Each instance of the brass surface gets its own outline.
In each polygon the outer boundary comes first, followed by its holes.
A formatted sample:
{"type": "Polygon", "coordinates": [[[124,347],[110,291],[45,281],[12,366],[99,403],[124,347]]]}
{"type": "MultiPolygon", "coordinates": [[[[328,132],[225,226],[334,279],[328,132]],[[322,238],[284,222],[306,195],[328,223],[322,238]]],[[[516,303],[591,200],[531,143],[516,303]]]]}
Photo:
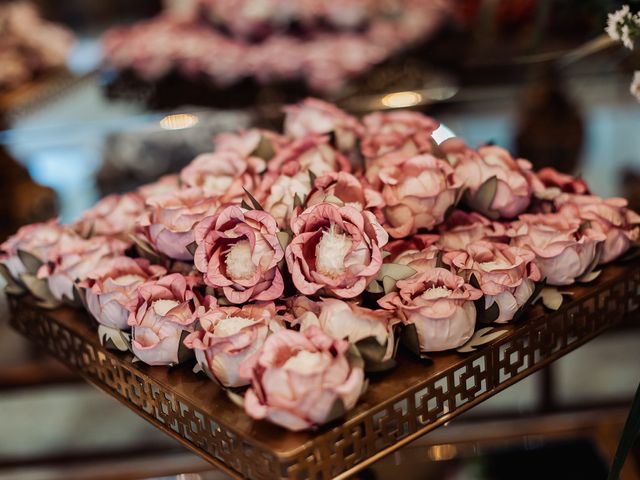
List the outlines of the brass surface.
{"type": "Polygon", "coordinates": [[[368,390],[344,420],[312,432],[294,433],[261,421],[254,421],[230,401],[218,387],[202,375],[192,374],[191,366],[153,367],[131,362],[133,355],[107,351],[99,344],[95,324],[86,313],[66,308],[53,311],[38,310],[28,298],[11,297],[12,325],[30,339],[41,345],[92,383],[111,395],[204,458],[233,476],[257,479],[317,479],[344,478],[412,441],[588,341],[636,310],[640,304],[640,261],[624,265],[607,266],[597,280],[587,286],[577,285],[563,289],[574,293],[557,312],[551,312],[538,305],[530,309],[522,323],[507,326],[508,333],[470,354],[463,355],[453,352],[433,354],[433,363],[424,363],[401,353],[397,369],[372,377],[368,390]]]}

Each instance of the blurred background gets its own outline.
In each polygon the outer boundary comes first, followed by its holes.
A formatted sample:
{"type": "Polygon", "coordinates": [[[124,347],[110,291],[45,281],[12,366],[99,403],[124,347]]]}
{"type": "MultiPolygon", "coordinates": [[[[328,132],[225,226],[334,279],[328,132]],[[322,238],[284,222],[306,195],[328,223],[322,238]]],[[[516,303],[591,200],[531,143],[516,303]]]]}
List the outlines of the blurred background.
{"type": "MultiPolygon", "coordinates": [[[[640,210],[640,106],[629,90],[634,70],[640,69],[640,54],[609,40],[604,32],[607,16],[623,2],[594,0],[389,0],[381,11],[370,8],[371,2],[344,1],[320,18],[306,18],[302,2],[286,2],[286,12],[269,10],[270,1],[176,0],[43,0],[0,3],[0,241],[21,225],[58,215],[69,222],[107,193],[126,191],[183,167],[199,153],[211,150],[213,133],[255,125],[279,127],[282,105],[314,94],[357,114],[379,109],[414,108],[432,115],[474,146],[494,142],[531,161],[537,169],[547,165],[583,177],[596,195],[627,197],[634,209],[640,210]]],[[[522,479],[557,478],[604,479],[640,373],[640,331],[629,321],[491,399],[358,475],[364,479],[385,479],[400,472],[408,479],[522,479]]],[[[86,384],[10,329],[5,298],[0,301],[0,479],[145,478],[227,478],[120,404],[86,384]]],[[[622,478],[640,478],[637,449],[622,478]]]]}

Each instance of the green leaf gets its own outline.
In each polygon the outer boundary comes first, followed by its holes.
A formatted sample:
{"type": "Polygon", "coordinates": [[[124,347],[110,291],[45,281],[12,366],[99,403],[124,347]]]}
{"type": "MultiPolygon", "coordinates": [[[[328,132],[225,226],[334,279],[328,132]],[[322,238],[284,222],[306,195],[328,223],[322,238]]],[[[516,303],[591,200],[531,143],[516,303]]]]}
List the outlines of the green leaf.
{"type": "Polygon", "coordinates": [[[178,356],[178,363],[181,364],[191,359],[194,355],[193,350],[187,347],[184,343],[185,338],[189,335],[190,332],[186,330],[183,330],[179,342],[177,358],[178,356]]]}
{"type": "Polygon", "coordinates": [[[195,241],[190,243],[186,246],[187,251],[193,256],[194,255],[198,245],[197,244],[195,241]]]}
{"type": "Polygon", "coordinates": [[[244,409],[244,400],[243,396],[229,389],[225,389],[225,391],[229,399],[237,406],[243,409],[244,409]]]}
{"type": "Polygon", "coordinates": [[[35,275],[43,263],[43,261],[36,257],[32,254],[26,251],[22,250],[18,250],[18,256],[29,274],[35,275]]]}
{"type": "Polygon", "coordinates": [[[98,325],[98,336],[102,346],[110,350],[115,350],[125,352],[130,350],[130,335],[117,329],[102,325],[98,325]]]}
{"type": "Polygon", "coordinates": [[[377,280],[372,280],[366,289],[367,292],[375,294],[379,294],[384,293],[384,290],[382,286],[377,280]]]}
{"type": "Polygon", "coordinates": [[[49,289],[47,280],[38,278],[36,276],[28,274],[23,274],[20,279],[32,295],[43,302],[40,304],[45,308],[55,308],[60,306],[61,302],[52,295],[49,289]]]}
{"type": "Polygon", "coordinates": [[[639,384],[626,421],[624,426],[618,446],[608,475],[607,480],[618,480],[623,466],[630,451],[640,432],[640,384],[639,384]]]}
{"type": "Polygon", "coordinates": [[[328,423],[339,418],[343,417],[346,412],[346,409],[343,401],[341,397],[337,397],[333,404],[324,421],[324,423],[328,423]]]}
{"type": "Polygon", "coordinates": [[[249,199],[255,210],[264,211],[263,207],[260,204],[255,198],[247,189],[243,187],[243,189],[245,193],[249,198],[249,199]]]}
{"type": "Polygon", "coordinates": [[[303,211],[304,209],[304,200],[302,200],[298,194],[299,193],[295,193],[294,196],[294,202],[293,204],[294,208],[300,207],[303,211]]]}
{"type": "Polygon", "coordinates": [[[241,208],[245,209],[250,211],[254,209],[243,199],[241,202],[241,208]]]}
{"type": "Polygon", "coordinates": [[[287,247],[291,240],[291,235],[289,232],[285,231],[277,231],[276,235],[281,246],[284,251],[287,247]]]}
{"type": "Polygon", "coordinates": [[[272,142],[263,135],[262,134],[259,143],[254,152],[252,152],[254,156],[261,158],[267,161],[271,159],[275,155],[275,151],[273,147],[272,142]]]}
{"type": "Polygon", "coordinates": [[[602,270],[598,270],[587,273],[586,273],[576,279],[577,282],[582,283],[589,283],[593,281],[599,277],[602,272],[602,270]]]}
{"type": "Polygon", "coordinates": [[[402,332],[402,342],[405,347],[413,354],[423,360],[431,361],[430,357],[421,351],[419,341],[419,339],[416,328],[414,324],[406,325],[402,332]]]}
{"type": "Polygon", "coordinates": [[[409,278],[418,272],[414,269],[405,265],[393,263],[387,263],[382,265],[379,272],[377,276],[377,280],[382,280],[386,277],[390,277],[395,280],[403,280],[409,278]]]}
{"type": "Polygon", "coordinates": [[[309,170],[308,172],[310,181],[310,185],[312,189],[315,185],[315,181],[317,177],[314,173],[313,171],[309,170]]]}
{"type": "Polygon", "coordinates": [[[9,270],[4,263],[0,263],[0,275],[6,280],[5,292],[11,295],[21,295],[26,293],[26,289],[15,279],[14,279],[9,270]]]}
{"type": "MultiPolygon", "coordinates": [[[[560,292],[557,288],[553,287],[545,287],[541,290],[538,298],[541,299],[544,306],[554,311],[559,309],[563,302],[563,295],[570,295],[570,292],[560,292]]],[[[535,303],[538,299],[535,299],[534,302],[535,303]]]]}
{"type": "Polygon", "coordinates": [[[469,353],[475,351],[479,347],[499,338],[508,332],[507,328],[498,330],[493,327],[486,327],[476,331],[470,339],[462,346],[456,349],[458,353],[469,353]]]}
{"type": "Polygon", "coordinates": [[[485,181],[479,188],[474,196],[467,192],[467,203],[475,210],[494,220],[499,219],[499,214],[491,209],[491,207],[497,191],[498,181],[497,177],[493,176],[485,181]]]}
{"type": "Polygon", "coordinates": [[[477,315],[477,322],[483,324],[488,324],[492,323],[499,317],[500,313],[500,309],[498,304],[495,300],[489,308],[485,308],[486,302],[486,296],[484,296],[474,302],[476,307],[477,315]]]}

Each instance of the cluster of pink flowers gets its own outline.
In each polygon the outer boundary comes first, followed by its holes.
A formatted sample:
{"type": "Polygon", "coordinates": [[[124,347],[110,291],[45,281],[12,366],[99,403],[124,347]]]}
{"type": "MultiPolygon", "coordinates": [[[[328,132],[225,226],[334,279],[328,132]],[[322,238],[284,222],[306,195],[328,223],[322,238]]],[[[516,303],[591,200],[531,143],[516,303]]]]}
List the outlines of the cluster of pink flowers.
{"type": "Polygon", "coordinates": [[[67,56],[72,46],[74,39],[72,32],[63,26],[48,22],[41,18],[36,8],[32,3],[25,1],[16,1],[0,5],[0,24],[2,31],[0,38],[0,88],[14,88],[31,79],[38,74],[65,66],[67,56]]]}
{"type": "Polygon", "coordinates": [[[132,193],[106,197],[70,227],[53,222],[25,227],[1,246],[0,266],[12,282],[49,301],[82,303],[100,325],[100,331],[128,332],[132,354],[149,365],[169,365],[192,361],[222,388],[245,388],[245,412],[297,431],[325,423],[353,408],[364,388],[365,372],[394,368],[399,337],[417,355],[457,348],[469,341],[479,323],[506,323],[521,317],[541,282],[561,287],[580,280],[599,265],[615,260],[635,244],[640,234],[640,218],[622,198],[602,199],[590,193],[585,182],[549,169],[535,173],[529,163],[496,146],[473,149],[456,138],[437,146],[432,136],[439,123],[417,112],[372,113],[361,120],[319,100],[309,99],[287,109],[283,134],[257,129],[217,136],[214,151],[198,157],[176,176],[165,177],[132,193]]]}
{"type": "Polygon", "coordinates": [[[187,78],[207,77],[216,85],[223,88],[245,78],[252,78],[261,83],[285,80],[302,80],[315,92],[328,92],[337,90],[349,79],[364,73],[393,54],[429,36],[443,20],[449,8],[448,0],[401,0],[389,1],[371,0],[283,2],[279,1],[261,2],[261,9],[246,0],[180,2],[157,17],[128,27],[117,28],[107,32],[103,40],[106,65],[119,70],[132,70],[145,80],[155,80],[175,70],[187,78]],[[285,27],[292,23],[302,25],[308,32],[304,36],[288,34],[285,27]],[[339,28],[321,29],[313,27],[328,22],[339,28]],[[260,42],[250,42],[246,38],[259,38],[260,42]],[[190,4],[185,10],[181,4],[190,4]]]}

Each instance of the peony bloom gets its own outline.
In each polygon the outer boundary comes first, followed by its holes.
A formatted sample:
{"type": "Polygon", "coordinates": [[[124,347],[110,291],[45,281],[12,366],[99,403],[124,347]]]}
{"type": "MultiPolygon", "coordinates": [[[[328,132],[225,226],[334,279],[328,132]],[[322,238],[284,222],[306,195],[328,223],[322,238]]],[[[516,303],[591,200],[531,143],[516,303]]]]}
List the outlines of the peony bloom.
{"type": "Polygon", "coordinates": [[[354,407],[363,389],[364,377],[362,366],[347,356],[348,342],[331,338],[315,326],[303,331],[281,330],[269,336],[260,350],[245,360],[240,366],[240,375],[251,380],[251,388],[246,392],[244,406],[247,414],[256,419],[266,419],[289,430],[300,431],[332,421],[354,407]]]}
{"type": "Polygon", "coordinates": [[[504,225],[498,222],[491,221],[479,213],[474,212],[468,213],[461,210],[454,210],[445,222],[437,227],[439,233],[438,244],[442,246],[445,250],[463,250],[470,243],[480,240],[486,240],[499,242],[503,240],[507,243],[506,229],[504,225]]]}
{"type": "Polygon", "coordinates": [[[200,188],[190,188],[165,195],[158,196],[147,199],[148,210],[140,221],[140,225],[149,242],[160,252],[175,260],[189,261],[193,258],[192,254],[188,251],[187,246],[194,242],[194,226],[201,220],[207,216],[215,213],[219,205],[218,200],[214,198],[208,198],[200,188]]]}
{"type": "Polygon", "coordinates": [[[137,191],[145,200],[151,197],[168,194],[177,190],[180,188],[180,180],[178,174],[169,174],[161,177],[155,182],[140,186],[137,191]]]}
{"type": "Polygon", "coordinates": [[[473,334],[476,320],[476,310],[473,302],[482,296],[482,292],[466,283],[463,278],[443,268],[434,268],[417,274],[411,278],[397,282],[398,292],[389,293],[378,302],[381,307],[392,310],[397,310],[405,325],[414,325],[420,352],[428,352],[441,351],[456,348],[466,343],[473,334]]]}
{"type": "Polygon", "coordinates": [[[294,285],[303,295],[312,295],[321,290],[343,298],[352,298],[362,293],[371,280],[375,278],[382,264],[382,249],[388,240],[388,236],[371,212],[361,212],[350,206],[340,207],[327,202],[310,207],[292,219],[291,224],[293,238],[286,251],[286,260],[294,285]]]}
{"type": "Polygon", "coordinates": [[[314,98],[308,98],[298,104],[285,107],[284,133],[292,138],[303,138],[309,135],[318,134],[318,135],[335,134],[335,146],[342,152],[347,152],[355,148],[358,140],[362,136],[364,128],[357,119],[331,104],[314,98]]]}
{"type": "Polygon", "coordinates": [[[276,315],[276,306],[271,302],[260,302],[239,307],[222,307],[214,305],[202,313],[198,313],[200,328],[185,338],[184,344],[189,348],[194,350],[197,362],[218,382],[226,387],[240,387],[250,383],[248,379],[239,376],[239,367],[242,361],[259,350],[270,333],[277,330],[284,328],[276,315]]]}
{"type": "Polygon", "coordinates": [[[288,146],[280,151],[268,162],[268,171],[280,175],[294,176],[299,173],[313,172],[318,177],[330,172],[345,171],[349,172],[351,168],[349,161],[345,156],[331,147],[328,136],[309,136],[294,141],[288,146]]]}
{"type": "Polygon", "coordinates": [[[380,370],[392,366],[391,361],[395,355],[394,325],[400,321],[392,312],[384,310],[373,310],[364,308],[353,302],[347,302],[333,298],[325,298],[318,302],[314,302],[310,309],[302,314],[294,322],[299,324],[302,332],[314,325],[319,327],[323,332],[336,339],[345,339],[356,346],[365,360],[367,370],[380,370]]]}
{"type": "Polygon", "coordinates": [[[382,195],[385,203],[384,214],[387,222],[386,229],[391,236],[399,238],[414,234],[421,228],[430,229],[443,222],[447,213],[455,204],[458,198],[461,184],[457,179],[451,166],[446,162],[431,155],[420,155],[390,166],[383,166],[378,173],[378,178],[382,186],[382,195]]]}
{"type": "Polygon", "coordinates": [[[116,194],[108,195],[102,199],[93,207],[85,212],[80,220],[76,221],[72,226],[74,230],[84,237],[88,237],[96,235],[117,236],[129,242],[129,235],[133,232],[137,220],[143,212],[145,207],[144,199],[140,194],[134,193],[127,193],[122,195],[116,194]]]}
{"type": "Polygon", "coordinates": [[[216,135],[214,140],[215,148],[215,152],[231,152],[236,153],[246,160],[254,172],[262,172],[266,167],[266,161],[273,157],[274,154],[283,148],[288,144],[289,140],[272,131],[257,129],[256,128],[237,132],[226,132],[216,135]]]}
{"type": "Polygon", "coordinates": [[[568,174],[564,174],[553,168],[549,167],[546,167],[536,172],[536,176],[547,190],[554,189],[559,194],[563,192],[584,195],[589,193],[589,189],[587,184],[583,179],[574,177],[568,174]]]}
{"type": "Polygon", "coordinates": [[[309,193],[311,189],[310,178],[307,172],[301,172],[292,177],[275,173],[268,174],[266,175],[260,188],[261,192],[261,198],[264,198],[263,205],[264,210],[273,216],[280,228],[285,229],[288,227],[293,213],[296,195],[302,201],[309,193]]]}
{"type": "Polygon", "coordinates": [[[306,203],[308,207],[321,203],[329,202],[342,206],[346,205],[351,206],[359,210],[368,210],[373,212],[380,221],[382,221],[382,209],[384,202],[381,194],[376,190],[372,188],[364,178],[359,178],[352,174],[345,172],[331,172],[316,179],[313,187],[308,195],[306,203]]]}
{"type": "Polygon", "coordinates": [[[239,206],[228,206],[215,215],[205,219],[195,227],[195,239],[197,246],[194,256],[194,262],[197,269],[204,274],[204,282],[211,287],[222,289],[227,300],[237,304],[253,301],[271,301],[280,297],[284,289],[283,279],[277,265],[284,258],[284,252],[277,237],[278,228],[275,219],[266,212],[254,210],[244,212],[239,206]]]}
{"type": "Polygon", "coordinates": [[[521,215],[518,221],[513,223],[508,233],[511,238],[511,244],[523,248],[529,249],[535,253],[536,257],[535,261],[539,268],[543,279],[550,285],[570,285],[579,277],[591,271],[599,262],[601,243],[606,239],[606,235],[575,218],[569,218],[561,214],[554,214],[529,214],[521,215]]]}
{"type": "Polygon", "coordinates": [[[23,226],[13,235],[0,245],[0,264],[4,265],[13,279],[19,281],[23,274],[35,275],[41,264],[47,261],[51,251],[58,246],[66,244],[76,238],[75,234],[54,220],[44,223],[40,223],[23,226]]]}
{"type": "Polygon", "coordinates": [[[530,203],[533,190],[533,175],[530,162],[520,159],[513,159],[507,150],[496,146],[485,146],[476,151],[468,149],[462,153],[449,155],[450,160],[454,166],[457,177],[467,189],[467,202],[470,207],[491,218],[514,218],[526,210],[530,203]]]}
{"type": "Polygon", "coordinates": [[[174,273],[155,280],[148,281],[138,287],[138,295],[137,302],[131,311],[127,322],[132,328],[132,351],[140,360],[149,365],[173,365],[184,361],[190,351],[181,344],[186,335],[194,330],[196,319],[195,312],[200,303],[190,284],[190,279],[178,273],[174,273]]]}
{"type": "Polygon", "coordinates": [[[635,212],[627,208],[628,202],[622,198],[614,198],[604,199],[591,195],[577,195],[563,194],[555,198],[555,205],[560,213],[571,218],[579,218],[590,223],[591,227],[603,233],[606,237],[602,246],[599,264],[607,263],[617,258],[628,250],[633,243],[638,240],[640,233],[640,216],[635,212]]]}
{"type": "Polygon", "coordinates": [[[77,238],[71,238],[55,246],[49,253],[47,263],[43,264],[38,271],[38,278],[46,279],[51,293],[58,300],[74,300],[74,283],[86,279],[98,266],[104,258],[122,255],[127,248],[127,244],[117,239],[110,237],[95,236],[89,239],[77,238]]]}
{"type": "Polygon", "coordinates": [[[407,110],[400,110],[386,113],[376,112],[365,116],[363,120],[365,131],[361,146],[362,152],[367,160],[368,168],[378,165],[383,166],[389,162],[392,158],[397,157],[404,159],[418,155],[432,152],[433,144],[432,133],[440,126],[437,121],[420,113],[407,110]]]}
{"type": "Polygon", "coordinates": [[[217,151],[219,152],[201,154],[181,171],[180,177],[186,186],[201,188],[205,195],[217,198],[221,204],[234,203],[239,203],[244,195],[243,187],[250,191],[254,190],[257,184],[257,174],[263,171],[266,167],[264,160],[254,157],[244,157],[234,151],[217,151]]]}
{"type": "Polygon", "coordinates": [[[137,287],[148,280],[156,280],[165,274],[166,270],[162,267],[150,264],[147,260],[139,258],[135,259],[123,256],[117,256],[108,258],[103,258],[97,266],[94,272],[90,273],[86,279],[80,282],[79,286],[86,288],[86,302],[87,308],[96,321],[102,325],[120,330],[129,330],[128,320],[129,314],[137,305],[138,296],[137,287]]]}
{"type": "Polygon", "coordinates": [[[498,323],[505,323],[513,319],[522,306],[526,304],[534,292],[535,288],[535,282],[541,279],[540,272],[535,262],[535,254],[530,250],[500,243],[492,243],[484,240],[469,244],[463,251],[452,251],[444,255],[443,261],[454,269],[469,282],[474,276],[484,295],[484,308],[486,312],[496,304],[497,308],[496,317],[489,320],[498,323]]]}

